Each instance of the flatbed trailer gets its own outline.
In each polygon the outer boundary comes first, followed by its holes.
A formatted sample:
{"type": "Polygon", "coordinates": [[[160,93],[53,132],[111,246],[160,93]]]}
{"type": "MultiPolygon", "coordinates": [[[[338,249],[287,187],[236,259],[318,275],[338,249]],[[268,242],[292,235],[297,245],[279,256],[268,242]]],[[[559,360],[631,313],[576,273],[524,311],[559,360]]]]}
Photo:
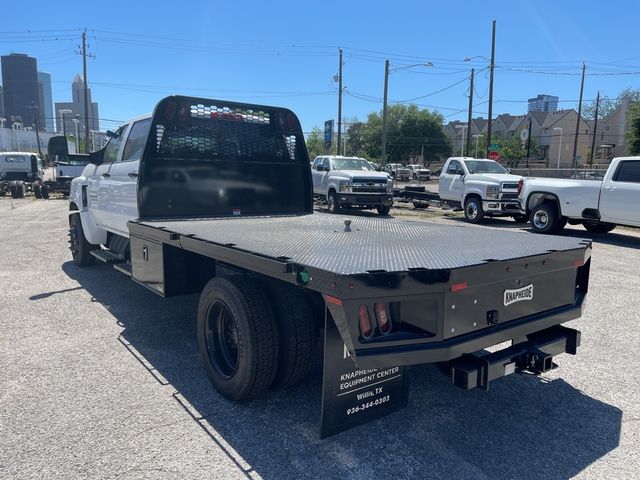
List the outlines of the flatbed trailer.
{"type": "Polygon", "coordinates": [[[90,208],[83,177],[72,184],[71,241],[75,259],[84,258],[83,247],[163,298],[202,292],[198,313],[198,336],[201,358],[215,387],[233,401],[250,398],[271,386],[301,379],[308,367],[317,330],[324,330],[324,358],[321,436],[330,435],[401,408],[408,401],[407,365],[440,363],[457,387],[488,389],[492,381],[520,370],[539,374],[554,367],[553,357],[562,353],[576,354],[581,333],[560,324],[579,317],[588,288],[591,248],[590,241],[371,217],[313,213],[309,164],[299,123],[289,110],[185,97],[169,97],[156,106],[137,181],[139,217],[128,222],[128,239],[109,234],[102,248],[82,243],[75,214],[84,215],[90,208]],[[259,162],[231,157],[255,140],[275,147],[277,161],[259,162]],[[231,153],[216,161],[222,132],[234,141],[231,153]],[[490,354],[478,351],[511,340],[512,346],[490,354]],[[277,147],[281,135],[289,141],[277,147]],[[226,172],[232,179],[220,178],[226,172]]]}

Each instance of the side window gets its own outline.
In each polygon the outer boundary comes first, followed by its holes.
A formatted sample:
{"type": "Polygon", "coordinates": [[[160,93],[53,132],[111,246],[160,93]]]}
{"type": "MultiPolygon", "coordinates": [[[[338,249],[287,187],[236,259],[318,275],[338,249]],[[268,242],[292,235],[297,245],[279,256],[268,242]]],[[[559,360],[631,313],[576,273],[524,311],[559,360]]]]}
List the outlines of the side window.
{"type": "Polygon", "coordinates": [[[322,159],[322,157],[316,157],[313,163],[313,164],[312,168],[315,169],[321,163],[322,159]]]}
{"type": "Polygon", "coordinates": [[[615,176],[614,181],[623,182],[640,183],[640,161],[622,161],[619,166],[615,176]]]}
{"type": "Polygon", "coordinates": [[[449,165],[447,172],[449,174],[457,174],[463,171],[462,166],[460,162],[456,160],[453,160],[449,165]]]}
{"type": "Polygon", "coordinates": [[[322,163],[323,166],[325,171],[328,171],[329,169],[330,163],[329,158],[325,158],[327,157],[323,158],[322,163]]]}
{"type": "Polygon", "coordinates": [[[122,160],[124,162],[129,161],[140,160],[142,156],[146,143],[151,123],[151,118],[143,120],[134,123],[128,136],[124,149],[122,160]]]}
{"type": "Polygon", "coordinates": [[[124,133],[126,129],[126,125],[121,127],[116,131],[117,137],[110,138],[105,148],[103,160],[104,163],[112,163],[117,160],[119,151],[121,146],[124,133]]]}

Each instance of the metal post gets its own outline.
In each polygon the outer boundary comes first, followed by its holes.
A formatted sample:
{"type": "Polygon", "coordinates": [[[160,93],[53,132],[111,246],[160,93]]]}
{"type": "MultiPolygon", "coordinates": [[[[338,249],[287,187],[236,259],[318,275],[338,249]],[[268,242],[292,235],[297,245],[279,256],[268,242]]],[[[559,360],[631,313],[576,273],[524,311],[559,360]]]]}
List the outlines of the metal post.
{"type": "Polygon", "coordinates": [[[594,151],[595,147],[597,127],[598,120],[599,102],[599,92],[598,90],[596,101],[595,113],[594,118],[594,124],[592,142],[589,163],[590,169],[593,165],[594,151]]]}
{"type": "Polygon", "coordinates": [[[527,141],[526,158],[526,168],[529,168],[530,150],[531,142],[532,130],[531,132],[532,124],[532,120],[533,119],[529,118],[528,131],[527,141]]]}
{"type": "Polygon", "coordinates": [[[339,75],[338,73],[339,81],[339,85],[338,108],[338,121],[337,142],[337,146],[336,150],[338,155],[340,154],[341,146],[341,136],[342,122],[341,118],[342,114],[342,79],[342,49],[339,49],[339,75]]]}
{"type": "Polygon", "coordinates": [[[466,147],[467,151],[467,155],[469,155],[470,146],[471,138],[471,128],[472,115],[473,101],[474,79],[474,70],[473,67],[471,70],[470,81],[469,106],[468,111],[468,123],[466,147]]]}
{"type": "Polygon", "coordinates": [[[558,152],[557,161],[557,168],[559,171],[560,167],[560,160],[562,144],[563,133],[563,129],[560,127],[556,127],[555,126],[554,131],[560,131],[560,136],[558,152]]]}
{"type": "Polygon", "coordinates": [[[583,62],[582,70],[582,74],[580,92],[578,109],[574,141],[572,159],[572,168],[577,168],[577,161],[576,157],[580,123],[581,117],[581,113],[583,93],[585,74],[586,66],[583,62]]]}
{"type": "Polygon", "coordinates": [[[33,114],[33,119],[35,128],[37,143],[38,152],[41,158],[43,156],[42,154],[38,128],[38,122],[36,116],[36,112],[38,109],[38,107],[33,101],[32,104],[28,107],[32,110],[33,114]]]}
{"type": "Polygon", "coordinates": [[[88,153],[89,133],[89,117],[88,94],[88,83],[87,76],[86,59],[87,55],[86,50],[86,28],[82,33],[82,45],[83,67],[84,95],[84,114],[85,138],[84,153],[88,153]]]}
{"type": "Polygon", "coordinates": [[[389,60],[385,60],[385,65],[384,89],[383,100],[383,105],[382,128],[382,150],[381,161],[384,168],[387,164],[386,151],[387,125],[387,100],[388,88],[389,66],[389,60]]]}
{"type": "Polygon", "coordinates": [[[492,43],[490,65],[489,99],[488,100],[489,104],[488,106],[487,143],[487,158],[490,150],[490,145],[492,141],[492,114],[493,92],[494,73],[495,57],[495,40],[496,24],[496,20],[493,20],[492,25],[492,43]]]}

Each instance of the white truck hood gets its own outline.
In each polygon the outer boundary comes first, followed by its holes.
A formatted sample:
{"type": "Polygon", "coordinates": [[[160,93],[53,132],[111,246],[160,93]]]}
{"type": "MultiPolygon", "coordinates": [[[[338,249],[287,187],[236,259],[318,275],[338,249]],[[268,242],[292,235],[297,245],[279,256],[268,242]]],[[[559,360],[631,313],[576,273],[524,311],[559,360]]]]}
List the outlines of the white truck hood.
{"type": "Polygon", "coordinates": [[[479,174],[470,174],[464,177],[465,183],[470,181],[479,182],[483,182],[495,184],[499,185],[505,182],[512,183],[518,183],[522,177],[516,175],[506,174],[496,174],[483,173],[479,174]]]}

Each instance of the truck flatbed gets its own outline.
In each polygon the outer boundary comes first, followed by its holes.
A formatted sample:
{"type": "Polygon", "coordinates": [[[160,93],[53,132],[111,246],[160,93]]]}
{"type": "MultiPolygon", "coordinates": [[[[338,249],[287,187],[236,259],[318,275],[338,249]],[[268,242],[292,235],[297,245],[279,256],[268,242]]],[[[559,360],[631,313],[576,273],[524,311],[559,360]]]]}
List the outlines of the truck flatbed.
{"type": "Polygon", "coordinates": [[[341,275],[353,275],[374,272],[404,272],[418,269],[435,270],[448,270],[500,261],[524,258],[557,251],[584,250],[585,240],[573,238],[533,235],[523,232],[496,232],[491,230],[382,218],[315,213],[307,215],[276,217],[257,217],[164,221],[143,221],[136,225],[160,230],[225,247],[238,252],[244,252],[280,261],[289,261],[341,275]],[[345,219],[350,221],[350,232],[345,232],[345,219]]]}

